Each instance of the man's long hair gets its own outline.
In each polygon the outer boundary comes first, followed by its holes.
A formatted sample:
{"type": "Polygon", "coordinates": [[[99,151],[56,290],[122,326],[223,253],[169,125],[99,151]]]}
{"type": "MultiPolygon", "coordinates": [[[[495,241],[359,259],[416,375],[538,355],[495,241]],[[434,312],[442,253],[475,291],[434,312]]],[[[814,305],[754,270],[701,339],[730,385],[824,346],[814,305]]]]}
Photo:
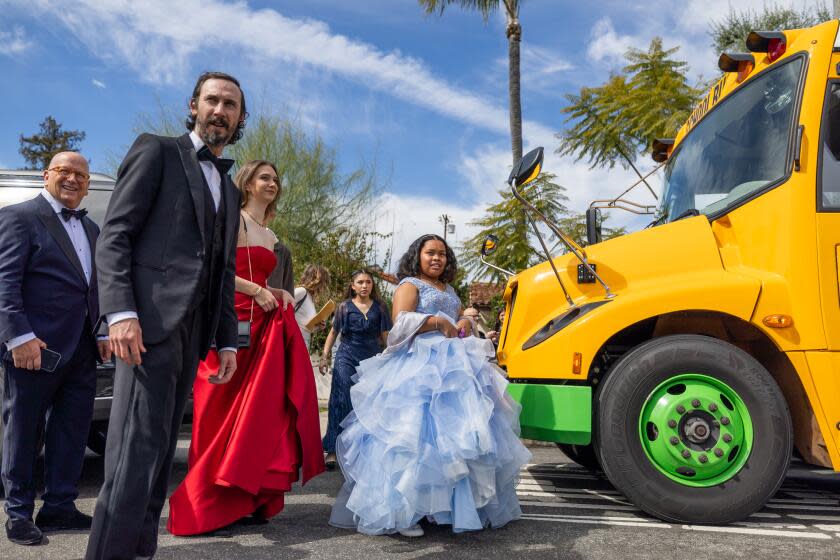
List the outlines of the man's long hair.
{"type": "MultiPolygon", "coordinates": [[[[240,92],[241,96],[241,107],[240,118],[236,129],[226,144],[233,145],[244,136],[245,122],[248,116],[244,92],[241,87],[237,79],[227,73],[219,72],[204,72],[199,77],[194,88],[188,107],[194,103],[197,108],[202,85],[208,80],[213,79],[219,79],[229,81],[236,85],[240,92]]],[[[195,128],[196,118],[189,111],[185,122],[186,128],[191,131],[195,128]]]]}

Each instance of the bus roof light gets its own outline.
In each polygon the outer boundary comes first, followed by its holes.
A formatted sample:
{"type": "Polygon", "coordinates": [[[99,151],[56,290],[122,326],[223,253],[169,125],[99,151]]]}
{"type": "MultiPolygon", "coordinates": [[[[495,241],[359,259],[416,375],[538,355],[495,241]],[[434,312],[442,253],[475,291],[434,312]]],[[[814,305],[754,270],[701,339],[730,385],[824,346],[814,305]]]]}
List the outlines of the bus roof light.
{"type": "Polygon", "coordinates": [[[768,58],[771,63],[778,59],[785,53],[786,49],[786,41],[783,39],[770,39],[768,47],[768,58]]]}
{"type": "Polygon", "coordinates": [[[755,60],[753,55],[749,53],[724,53],[720,55],[718,63],[719,68],[724,72],[738,72],[737,82],[741,82],[746,78],[755,67],[755,60]]]}
{"type": "Polygon", "coordinates": [[[783,32],[773,31],[753,31],[747,36],[746,43],[747,49],[752,52],[767,53],[769,61],[771,63],[780,58],[786,52],[786,37],[783,32]]]}
{"type": "Polygon", "coordinates": [[[659,163],[666,161],[674,145],[675,140],[671,138],[658,138],[653,140],[651,151],[653,160],[659,163]]]}

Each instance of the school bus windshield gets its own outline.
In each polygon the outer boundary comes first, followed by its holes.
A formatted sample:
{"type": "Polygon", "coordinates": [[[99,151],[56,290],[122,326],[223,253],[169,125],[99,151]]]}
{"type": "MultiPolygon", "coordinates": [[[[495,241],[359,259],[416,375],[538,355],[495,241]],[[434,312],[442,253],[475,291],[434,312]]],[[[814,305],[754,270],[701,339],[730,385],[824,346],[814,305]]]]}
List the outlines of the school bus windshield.
{"type": "Polygon", "coordinates": [[[669,158],[664,175],[665,182],[657,222],[669,222],[695,214],[720,215],[763,189],[771,186],[785,177],[790,171],[789,153],[795,119],[796,99],[803,66],[803,57],[795,57],[751,80],[725,98],[688,133],[669,158]]]}

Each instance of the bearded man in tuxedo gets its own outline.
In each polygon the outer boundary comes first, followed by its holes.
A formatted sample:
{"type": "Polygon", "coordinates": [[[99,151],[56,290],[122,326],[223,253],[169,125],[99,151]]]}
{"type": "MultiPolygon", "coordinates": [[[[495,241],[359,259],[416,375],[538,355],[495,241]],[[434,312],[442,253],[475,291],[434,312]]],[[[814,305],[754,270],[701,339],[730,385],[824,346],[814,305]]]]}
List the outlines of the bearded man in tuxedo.
{"type": "Polygon", "coordinates": [[[101,313],[107,320],[112,348],[118,359],[105,458],[105,477],[95,510],[86,558],[94,560],[153,557],[157,548],[158,527],[183,414],[200,359],[204,358],[213,342],[219,350],[220,368],[214,380],[220,384],[229,381],[236,368],[237,318],[234,308],[235,249],[238,232],[240,195],[227,173],[233,161],[220,158],[224,147],[241,139],[247,114],[244,95],[237,79],[224,73],[210,72],[200,75],[189,102],[188,133],[176,138],[143,134],[137,138],[121,165],[96,250],[101,313]]]}

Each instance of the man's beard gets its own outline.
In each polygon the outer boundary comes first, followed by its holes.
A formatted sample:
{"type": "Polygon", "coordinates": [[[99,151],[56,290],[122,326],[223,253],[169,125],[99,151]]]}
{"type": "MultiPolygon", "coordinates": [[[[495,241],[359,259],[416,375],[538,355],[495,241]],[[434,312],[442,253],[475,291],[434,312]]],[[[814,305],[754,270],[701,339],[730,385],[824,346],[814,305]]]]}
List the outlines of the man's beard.
{"type": "Polygon", "coordinates": [[[216,147],[226,145],[233,134],[233,131],[230,131],[228,122],[222,118],[211,118],[204,122],[198,122],[198,135],[208,147],[216,147]],[[216,125],[224,128],[224,132],[219,132],[217,128],[210,132],[207,127],[211,125],[216,125]]]}

